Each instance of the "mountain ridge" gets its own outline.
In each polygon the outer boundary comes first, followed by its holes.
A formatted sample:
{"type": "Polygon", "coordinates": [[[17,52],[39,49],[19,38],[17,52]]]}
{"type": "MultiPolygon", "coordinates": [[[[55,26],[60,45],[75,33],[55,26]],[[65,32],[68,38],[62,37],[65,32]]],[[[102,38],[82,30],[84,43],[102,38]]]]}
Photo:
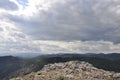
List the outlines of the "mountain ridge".
{"type": "Polygon", "coordinates": [[[9,79],[12,80],[109,80],[107,79],[112,80],[110,79],[115,80],[119,80],[120,78],[120,73],[118,73],[107,71],[100,69],[99,69],[95,67],[91,64],[87,62],[81,61],[69,61],[67,62],[62,62],[64,63],[60,62],[61,63],[48,64],[43,67],[42,70],[39,71],[34,73],[31,73],[27,75],[20,77],[9,79]]]}
{"type": "MultiPolygon", "coordinates": [[[[19,75],[20,76],[28,74],[32,72],[37,72],[37,71],[42,69],[44,65],[52,63],[56,63],[69,61],[73,60],[72,61],[76,60],[80,61],[84,61],[89,62],[89,63],[94,65],[96,67],[100,69],[102,69],[110,71],[120,72],[120,60],[118,55],[117,57],[119,58],[115,58],[115,56],[113,59],[105,58],[107,57],[102,58],[98,56],[100,54],[95,54],[95,55],[94,57],[92,53],[93,58],[92,56],[91,58],[91,54],[85,54],[87,55],[79,54],[60,54],[54,55],[56,54],[52,54],[50,55],[43,55],[31,58],[24,58],[9,56],[0,57],[0,79],[3,80],[7,80],[12,77],[15,77],[19,75]]],[[[108,55],[107,53],[106,56],[108,55]]],[[[120,55],[120,54],[116,54],[119,55],[120,55]]],[[[102,55],[103,57],[103,54],[102,55]]]]}

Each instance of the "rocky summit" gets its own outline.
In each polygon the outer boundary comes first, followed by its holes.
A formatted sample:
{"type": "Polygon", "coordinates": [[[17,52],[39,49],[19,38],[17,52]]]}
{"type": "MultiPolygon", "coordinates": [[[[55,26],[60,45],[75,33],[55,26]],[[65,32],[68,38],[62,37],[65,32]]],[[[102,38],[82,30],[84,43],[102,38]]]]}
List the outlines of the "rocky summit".
{"type": "Polygon", "coordinates": [[[87,62],[81,61],[68,61],[70,62],[59,63],[49,64],[44,66],[43,69],[37,72],[33,72],[27,75],[21,77],[17,77],[9,80],[120,80],[120,73],[118,73],[102,70],[104,69],[99,69],[95,67],[91,64],[87,62]]]}

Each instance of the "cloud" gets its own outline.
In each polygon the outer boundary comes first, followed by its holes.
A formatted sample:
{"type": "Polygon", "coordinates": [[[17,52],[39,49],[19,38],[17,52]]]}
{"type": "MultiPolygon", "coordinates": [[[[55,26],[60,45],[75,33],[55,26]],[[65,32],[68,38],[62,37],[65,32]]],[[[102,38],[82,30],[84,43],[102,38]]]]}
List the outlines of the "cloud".
{"type": "MultiPolygon", "coordinates": [[[[14,22],[19,25],[20,28],[22,28],[23,32],[27,34],[32,36],[34,39],[47,40],[70,40],[80,40],[87,41],[92,40],[97,41],[102,40],[111,41],[115,43],[119,43],[120,35],[120,29],[119,24],[120,18],[119,20],[120,15],[120,11],[119,6],[120,1],[108,0],[100,0],[102,1],[94,0],[89,1],[87,0],[69,0],[63,1],[65,0],[57,1],[50,1],[44,0],[47,1],[43,4],[41,4],[41,0],[40,2],[39,0],[37,4],[34,3],[32,7],[34,8],[33,13],[31,10],[31,14],[33,14],[29,16],[29,12],[27,16],[25,15],[7,15],[8,18],[14,22]]],[[[31,8],[31,5],[29,5],[26,10],[26,11],[30,9],[28,8],[31,8]]]]}
{"type": "Polygon", "coordinates": [[[69,41],[71,42],[65,41],[40,41],[38,40],[33,42],[36,43],[40,45],[41,51],[43,53],[51,53],[49,54],[54,53],[82,53],[80,54],[89,53],[107,53],[105,54],[110,53],[115,53],[120,52],[120,44],[113,44],[112,42],[106,41],[69,41]]]}
{"type": "Polygon", "coordinates": [[[120,26],[120,17],[120,1],[118,0],[65,0],[14,0],[3,0],[5,1],[0,1],[0,19],[1,17],[0,24],[0,54],[5,53],[15,53],[13,54],[22,53],[62,53],[66,52],[73,53],[90,53],[88,52],[99,53],[103,52],[105,53],[120,52],[120,26]]]}
{"type": "Polygon", "coordinates": [[[1,28],[0,35],[0,55],[16,55],[28,53],[40,53],[40,49],[37,45],[36,47],[36,44],[32,43],[32,40],[28,37],[30,36],[28,36],[22,32],[21,32],[19,28],[17,28],[13,23],[12,25],[9,21],[9,24],[6,20],[6,22],[0,20],[0,30],[1,28]]]}
{"type": "Polygon", "coordinates": [[[9,0],[1,0],[0,3],[0,8],[8,10],[13,10],[11,11],[18,10],[18,6],[13,2],[9,0]]]}

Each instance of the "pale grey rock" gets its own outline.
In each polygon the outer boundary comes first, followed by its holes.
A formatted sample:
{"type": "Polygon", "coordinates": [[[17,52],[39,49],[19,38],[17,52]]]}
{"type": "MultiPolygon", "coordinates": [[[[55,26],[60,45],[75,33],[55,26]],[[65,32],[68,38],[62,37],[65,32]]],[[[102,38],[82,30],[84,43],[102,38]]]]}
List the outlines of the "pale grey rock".
{"type": "MultiPolygon", "coordinates": [[[[99,69],[95,67],[91,64],[87,62],[81,61],[68,61],[70,62],[59,63],[49,64],[44,66],[43,69],[34,74],[34,78],[31,80],[56,80],[56,76],[57,77],[61,75],[70,80],[78,80],[82,79],[87,80],[102,80],[111,79],[120,80],[120,73],[118,73],[107,71],[100,69],[99,69]]],[[[19,80],[29,80],[32,78],[25,79],[25,77],[24,77],[21,79],[19,80]]],[[[13,80],[18,80],[17,78],[13,80]]]]}

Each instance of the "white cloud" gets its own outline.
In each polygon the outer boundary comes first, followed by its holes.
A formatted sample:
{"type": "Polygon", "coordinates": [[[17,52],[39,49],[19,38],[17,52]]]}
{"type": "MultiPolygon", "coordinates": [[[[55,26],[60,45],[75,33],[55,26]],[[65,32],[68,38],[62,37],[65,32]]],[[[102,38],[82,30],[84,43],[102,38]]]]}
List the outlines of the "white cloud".
{"type": "Polygon", "coordinates": [[[14,55],[24,53],[40,53],[40,48],[36,46],[37,45],[33,43],[31,39],[27,35],[20,31],[20,29],[13,24],[8,21],[0,21],[0,30],[1,28],[0,33],[0,55],[14,55]]]}
{"type": "Polygon", "coordinates": [[[97,41],[101,40],[110,41],[115,43],[119,43],[120,36],[119,35],[120,29],[119,24],[120,18],[119,20],[120,15],[118,14],[120,1],[104,0],[99,0],[101,1],[95,0],[90,0],[92,1],[84,0],[65,0],[67,1],[62,0],[58,1],[54,0],[50,1],[46,0],[37,1],[39,0],[32,1],[34,0],[29,0],[27,4],[29,5],[25,7],[26,8],[20,10],[19,13],[19,15],[14,15],[16,14],[10,15],[12,14],[7,15],[8,18],[15,23],[21,28],[24,33],[29,35],[33,38],[35,39],[46,40],[70,40],[81,40],[85,41],[90,40],[97,41]]]}
{"type": "Polygon", "coordinates": [[[120,52],[120,44],[113,44],[113,42],[105,41],[72,41],[68,42],[62,41],[43,41],[37,40],[39,41],[34,41],[34,43],[38,44],[40,46],[42,54],[43,53],[83,53],[81,54],[86,53],[116,53],[120,52]]]}
{"type": "Polygon", "coordinates": [[[120,26],[119,28],[120,22],[119,24],[120,18],[119,20],[120,14],[120,1],[118,0],[78,0],[59,0],[61,1],[55,0],[10,0],[6,0],[4,1],[0,1],[0,3],[8,4],[9,8],[5,6],[0,6],[0,16],[1,20],[0,21],[0,55],[6,55],[2,53],[5,53],[15,55],[19,53],[72,53],[115,53],[113,52],[119,53],[120,51],[120,40],[119,42],[120,36],[120,26]],[[14,4],[13,6],[10,4],[14,4]]]}

